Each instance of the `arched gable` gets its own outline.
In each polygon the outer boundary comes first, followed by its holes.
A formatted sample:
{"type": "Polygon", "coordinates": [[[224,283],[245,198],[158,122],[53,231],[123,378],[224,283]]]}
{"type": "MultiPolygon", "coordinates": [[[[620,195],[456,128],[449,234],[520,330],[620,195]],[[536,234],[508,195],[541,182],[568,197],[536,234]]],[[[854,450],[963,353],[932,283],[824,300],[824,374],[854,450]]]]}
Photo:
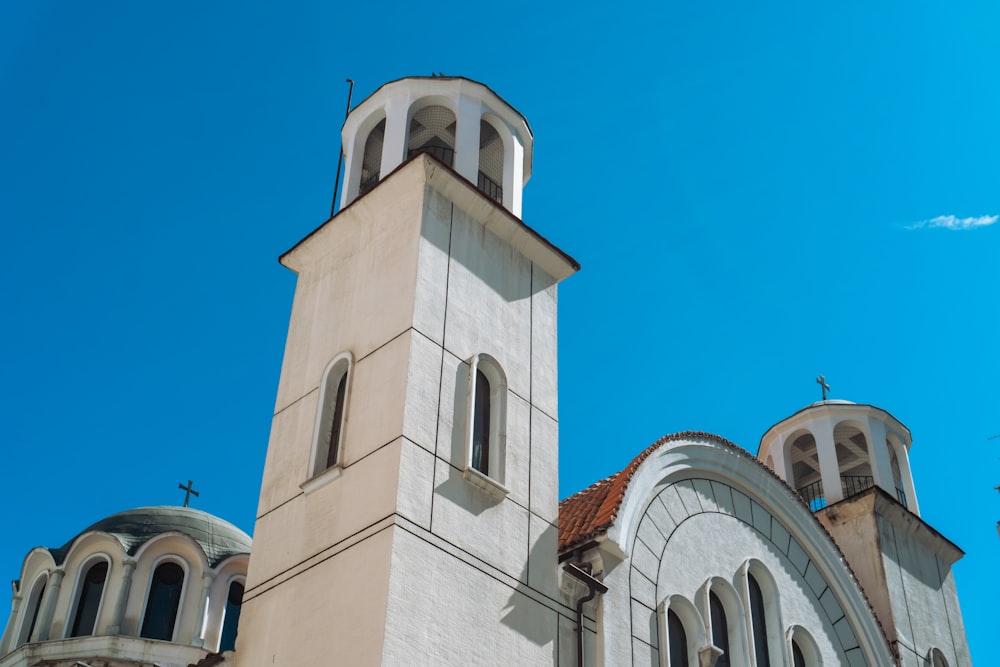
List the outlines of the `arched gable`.
{"type": "Polygon", "coordinates": [[[693,600],[705,582],[716,576],[727,577],[744,597],[747,573],[753,573],[762,587],[772,591],[768,603],[776,608],[767,625],[771,660],[780,665],[787,653],[784,631],[792,623],[810,628],[828,660],[873,665],[888,664],[892,659],[889,646],[861,589],[833,541],[795,493],[762,464],[733,444],[706,434],[668,436],[642,454],[611,485],[619,485],[617,507],[600,537],[609,592],[602,598],[605,662],[619,664],[623,655],[631,655],[633,665],[649,664],[648,656],[656,654],[660,641],[655,620],[664,600],[677,596],[693,600]]]}

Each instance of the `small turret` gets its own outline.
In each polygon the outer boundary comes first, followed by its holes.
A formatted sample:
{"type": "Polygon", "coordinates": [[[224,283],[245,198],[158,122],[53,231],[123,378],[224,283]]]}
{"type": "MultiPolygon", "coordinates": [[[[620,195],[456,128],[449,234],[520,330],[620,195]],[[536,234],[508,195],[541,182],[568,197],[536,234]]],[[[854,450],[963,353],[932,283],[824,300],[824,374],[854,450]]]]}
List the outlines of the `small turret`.
{"type": "Polygon", "coordinates": [[[881,408],[839,400],[825,400],[814,403],[771,427],[762,437],[758,457],[770,467],[808,503],[814,511],[875,486],[880,487],[913,513],[919,515],[919,509],[910,471],[908,453],[911,443],[911,433],[900,421],[881,408]]]}
{"type": "Polygon", "coordinates": [[[340,204],[342,208],[370,190],[383,178],[412,156],[422,152],[429,153],[472,183],[481,191],[516,216],[521,216],[522,190],[531,174],[533,135],[523,116],[485,85],[464,78],[463,77],[409,77],[385,84],[351,111],[342,129],[342,140],[346,157],[345,180],[340,204]]]}

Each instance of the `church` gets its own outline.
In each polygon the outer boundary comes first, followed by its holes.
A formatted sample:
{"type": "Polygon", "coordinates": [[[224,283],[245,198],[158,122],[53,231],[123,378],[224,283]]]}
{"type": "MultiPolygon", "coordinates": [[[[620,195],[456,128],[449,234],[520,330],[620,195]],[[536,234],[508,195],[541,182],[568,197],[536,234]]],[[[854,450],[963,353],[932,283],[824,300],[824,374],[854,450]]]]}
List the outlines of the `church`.
{"type": "Polygon", "coordinates": [[[971,665],[952,567],[963,551],[921,519],[917,485],[910,472],[911,433],[883,407],[824,398],[778,421],[762,435],[756,455],[704,431],[673,433],[641,450],[625,469],[563,500],[558,499],[557,287],[581,268],[573,257],[521,221],[522,191],[532,172],[533,135],[525,117],[487,86],[463,77],[408,77],[385,84],[350,111],[342,130],[345,172],[339,212],[279,258],[298,276],[252,539],[224,519],[183,506],[128,509],[87,527],[60,547],[31,549],[14,583],[11,612],[0,642],[0,667],[244,667],[320,665],[500,665],[690,667],[946,667],[971,665]]]}

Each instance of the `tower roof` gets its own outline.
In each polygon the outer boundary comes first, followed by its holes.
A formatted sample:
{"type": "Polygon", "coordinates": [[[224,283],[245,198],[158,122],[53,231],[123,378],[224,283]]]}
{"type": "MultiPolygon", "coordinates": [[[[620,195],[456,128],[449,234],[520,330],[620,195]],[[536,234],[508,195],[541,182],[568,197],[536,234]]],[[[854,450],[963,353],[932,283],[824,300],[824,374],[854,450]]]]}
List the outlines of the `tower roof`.
{"type": "Polygon", "coordinates": [[[145,542],[158,535],[169,532],[178,532],[188,535],[200,545],[213,566],[231,555],[250,553],[251,538],[236,526],[218,517],[197,509],[175,506],[155,506],[138,508],[116,513],[89,526],[59,548],[49,550],[57,563],[62,561],[74,543],[87,533],[100,532],[110,534],[120,542],[127,553],[134,554],[145,542]]]}

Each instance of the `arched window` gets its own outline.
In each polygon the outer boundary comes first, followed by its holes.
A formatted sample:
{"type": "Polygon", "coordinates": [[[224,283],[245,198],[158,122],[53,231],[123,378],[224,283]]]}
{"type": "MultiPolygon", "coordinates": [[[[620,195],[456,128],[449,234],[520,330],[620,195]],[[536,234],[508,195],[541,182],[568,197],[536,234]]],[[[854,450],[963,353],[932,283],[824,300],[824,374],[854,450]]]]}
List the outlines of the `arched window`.
{"type": "Polygon", "coordinates": [[[244,583],[237,581],[233,581],[230,585],[227,597],[222,630],[220,640],[219,652],[235,649],[235,644],[244,591],[244,583]]]}
{"type": "Polygon", "coordinates": [[[91,565],[79,585],[79,595],[74,618],[71,628],[70,637],[90,636],[94,633],[99,608],[108,572],[108,562],[103,559],[91,565]]]}
{"type": "Polygon", "coordinates": [[[802,650],[797,643],[793,638],[792,645],[793,667],[806,667],[806,662],[802,650]]]}
{"type": "Polygon", "coordinates": [[[688,667],[689,663],[687,637],[683,624],[677,614],[672,610],[668,609],[667,614],[668,642],[669,650],[668,654],[670,667],[688,667]]]}
{"type": "Polygon", "coordinates": [[[844,499],[850,497],[874,486],[874,481],[868,444],[865,435],[857,426],[841,423],[834,428],[834,439],[839,468],[841,485],[844,499]]]}
{"type": "Polygon", "coordinates": [[[756,667],[770,667],[770,663],[768,643],[768,634],[766,624],[766,612],[763,595],[760,587],[754,576],[748,573],[749,600],[752,636],[754,648],[755,662],[756,667]]]}
{"type": "Polygon", "coordinates": [[[386,123],[384,117],[371,131],[366,140],[363,156],[359,190],[359,195],[363,195],[372,189],[379,181],[386,123]]]}
{"type": "Polygon", "coordinates": [[[940,649],[934,648],[930,652],[930,661],[931,667],[948,667],[948,663],[944,655],[940,649]]]}
{"type": "Polygon", "coordinates": [[[710,615],[711,619],[712,643],[714,646],[722,651],[722,655],[719,656],[714,664],[715,667],[730,667],[730,659],[729,630],[724,607],[721,601],[715,593],[710,591],[709,596],[710,615]]]}
{"type": "Polygon", "coordinates": [[[478,189],[497,202],[503,205],[503,171],[504,149],[502,139],[494,126],[485,120],[481,120],[478,183],[478,189]]]}
{"type": "Polygon", "coordinates": [[[488,477],[490,473],[489,457],[490,453],[490,432],[491,394],[489,381],[481,369],[477,369],[475,376],[471,466],[488,477]]]}
{"type": "Polygon", "coordinates": [[[184,579],[184,569],[176,563],[168,561],[160,564],[154,571],[148,597],[140,637],[170,641],[173,637],[176,619],[178,614],[184,579]]]}
{"type": "Polygon", "coordinates": [[[505,375],[497,362],[491,356],[480,354],[470,360],[470,370],[468,394],[468,436],[466,462],[466,478],[491,493],[495,491],[505,495],[507,491],[503,486],[505,479],[505,428],[507,384],[505,375]]]}
{"type": "Polygon", "coordinates": [[[350,355],[345,353],[337,356],[328,366],[324,373],[321,383],[319,402],[313,445],[314,454],[310,478],[338,465],[341,459],[343,432],[346,421],[345,416],[351,361],[350,355]]]}
{"type": "Polygon", "coordinates": [[[16,645],[19,646],[30,641],[35,629],[41,607],[41,603],[46,587],[47,579],[47,575],[42,575],[35,582],[30,590],[22,619],[21,629],[17,639],[16,645]]]}
{"type": "Polygon", "coordinates": [[[820,473],[820,468],[815,437],[810,433],[805,433],[795,438],[789,447],[793,484],[799,495],[809,506],[811,510],[815,511],[826,506],[826,501],[820,473]]]}
{"type": "Polygon", "coordinates": [[[456,121],[455,114],[446,107],[438,105],[428,105],[414,112],[411,118],[407,147],[407,158],[423,151],[429,153],[449,167],[453,166],[456,138],[456,121]]]}

